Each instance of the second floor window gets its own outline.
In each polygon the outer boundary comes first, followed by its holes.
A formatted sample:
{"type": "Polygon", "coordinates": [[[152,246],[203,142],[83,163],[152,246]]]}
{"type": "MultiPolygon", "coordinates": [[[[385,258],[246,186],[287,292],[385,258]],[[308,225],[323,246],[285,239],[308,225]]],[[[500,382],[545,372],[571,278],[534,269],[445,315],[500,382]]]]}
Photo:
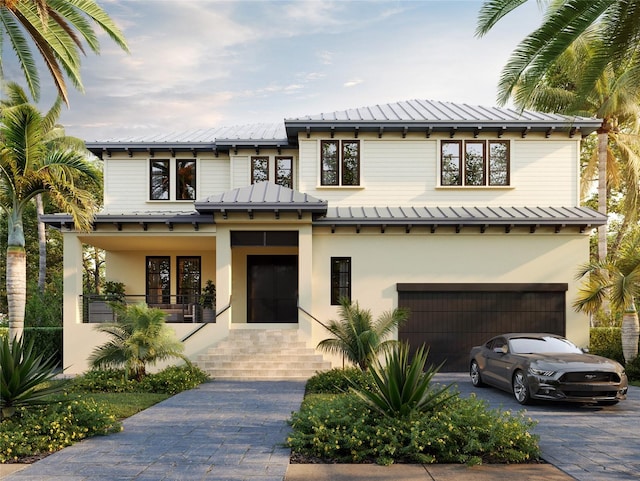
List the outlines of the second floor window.
{"type": "Polygon", "coordinates": [[[334,186],[360,186],[360,142],[357,140],[323,140],[321,143],[321,185],[334,186]]]}
{"type": "Polygon", "coordinates": [[[289,157],[279,156],[275,157],[275,173],[268,156],[255,156],[251,158],[251,183],[254,184],[261,182],[268,181],[273,178],[275,183],[288,188],[293,189],[293,157],[289,157]]]}
{"type": "Polygon", "coordinates": [[[269,181],[269,157],[251,157],[251,183],[254,184],[261,182],[269,181]]]}
{"type": "Polygon", "coordinates": [[[152,160],[150,164],[150,200],[168,200],[170,191],[169,160],[152,160]]]}
{"type": "Polygon", "coordinates": [[[276,157],[276,182],[277,184],[288,188],[293,189],[293,157],[276,157]]]}
{"type": "Polygon", "coordinates": [[[505,186],[510,185],[509,166],[509,145],[508,141],[460,140],[441,141],[441,160],[440,169],[442,186],[505,186]]]}
{"type": "Polygon", "coordinates": [[[195,200],[196,196],[196,164],[195,160],[176,160],[176,200],[195,200]]]}

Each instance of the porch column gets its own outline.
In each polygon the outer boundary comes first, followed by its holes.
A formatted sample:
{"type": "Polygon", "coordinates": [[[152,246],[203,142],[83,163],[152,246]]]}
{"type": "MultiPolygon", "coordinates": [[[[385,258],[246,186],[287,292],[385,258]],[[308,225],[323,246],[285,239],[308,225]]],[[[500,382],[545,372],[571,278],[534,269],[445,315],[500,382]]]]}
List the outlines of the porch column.
{"type": "MultiPolygon", "coordinates": [[[[218,224],[216,231],[216,298],[217,304],[216,309],[219,311],[225,307],[231,302],[232,286],[232,258],[230,229],[226,226],[222,226],[218,224]]],[[[232,308],[228,308],[221,316],[217,318],[216,323],[229,329],[232,317],[232,308]]]]}
{"type": "MultiPolygon", "coordinates": [[[[312,230],[311,224],[299,228],[299,249],[298,256],[299,274],[298,272],[299,284],[298,292],[299,300],[299,306],[309,312],[313,305],[313,287],[312,283],[313,271],[312,230]]],[[[299,328],[308,339],[312,338],[312,323],[315,322],[302,312],[298,312],[299,328]]]]}
{"type": "Polygon", "coordinates": [[[77,359],[78,350],[76,345],[78,342],[83,343],[82,337],[79,332],[82,322],[81,296],[83,292],[83,267],[82,244],[76,233],[63,233],[63,366],[73,366],[85,363],[85,359],[77,359]]]}

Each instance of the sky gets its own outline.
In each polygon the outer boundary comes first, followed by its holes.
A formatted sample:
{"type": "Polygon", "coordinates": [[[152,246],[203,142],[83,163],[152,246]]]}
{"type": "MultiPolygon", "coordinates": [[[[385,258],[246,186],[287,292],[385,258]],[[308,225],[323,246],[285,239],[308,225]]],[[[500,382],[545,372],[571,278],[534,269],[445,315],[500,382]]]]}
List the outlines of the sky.
{"type": "MultiPolygon", "coordinates": [[[[482,38],[474,36],[481,0],[348,1],[344,0],[245,1],[183,0],[97,0],[122,30],[130,48],[130,54],[125,53],[104,34],[100,34],[101,50],[99,57],[90,52],[84,57],[81,72],[85,92],[81,93],[70,87],[70,105],[59,118],[67,133],[88,141],[147,137],[181,131],[247,124],[281,122],[287,118],[412,99],[424,99],[494,106],[501,68],[522,38],[538,26],[542,16],[535,2],[529,2],[507,16],[482,38]]],[[[46,110],[55,99],[55,89],[47,71],[41,68],[41,110],[46,110]]],[[[5,79],[23,81],[19,75],[5,41],[3,56],[5,79]]]]}

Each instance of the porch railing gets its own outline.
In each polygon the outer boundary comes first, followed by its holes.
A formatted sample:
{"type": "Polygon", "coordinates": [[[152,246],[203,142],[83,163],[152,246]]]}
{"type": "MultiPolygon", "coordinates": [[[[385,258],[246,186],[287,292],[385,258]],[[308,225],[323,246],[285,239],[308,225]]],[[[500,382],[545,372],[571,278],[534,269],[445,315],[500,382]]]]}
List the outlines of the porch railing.
{"type": "MultiPolygon", "coordinates": [[[[123,301],[127,304],[135,304],[143,302],[151,307],[158,308],[165,312],[167,323],[208,323],[215,322],[215,313],[213,309],[206,309],[198,302],[200,296],[191,296],[187,299],[183,296],[174,295],[158,296],[134,295],[126,295],[123,301]]],[[[113,297],[102,295],[81,295],[82,319],[84,323],[114,322],[116,318],[112,304],[114,300],[113,297]]]]}

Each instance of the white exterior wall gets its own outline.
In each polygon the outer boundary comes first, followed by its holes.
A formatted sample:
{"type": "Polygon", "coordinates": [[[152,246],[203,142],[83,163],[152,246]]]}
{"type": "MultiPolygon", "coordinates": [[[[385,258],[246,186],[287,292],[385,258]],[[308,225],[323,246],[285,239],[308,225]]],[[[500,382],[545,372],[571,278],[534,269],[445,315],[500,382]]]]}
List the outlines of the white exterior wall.
{"type": "MultiPolygon", "coordinates": [[[[320,186],[320,140],[329,140],[329,136],[312,135],[309,140],[304,135],[300,137],[300,191],[328,201],[333,206],[554,206],[579,206],[579,138],[570,139],[567,135],[558,134],[547,140],[543,135],[531,134],[524,139],[518,136],[503,136],[502,140],[510,140],[510,187],[439,187],[439,176],[440,140],[450,138],[434,135],[429,139],[410,134],[403,140],[400,135],[386,134],[380,139],[376,136],[360,134],[360,167],[361,185],[356,187],[320,186]]],[[[474,138],[470,136],[456,135],[455,140],[474,138]]],[[[335,139],[353,139],[341,134],[336,134],[335,139]]],[[[498,137],[478,136],[479,140],[495,139],[498,137]]]]}

